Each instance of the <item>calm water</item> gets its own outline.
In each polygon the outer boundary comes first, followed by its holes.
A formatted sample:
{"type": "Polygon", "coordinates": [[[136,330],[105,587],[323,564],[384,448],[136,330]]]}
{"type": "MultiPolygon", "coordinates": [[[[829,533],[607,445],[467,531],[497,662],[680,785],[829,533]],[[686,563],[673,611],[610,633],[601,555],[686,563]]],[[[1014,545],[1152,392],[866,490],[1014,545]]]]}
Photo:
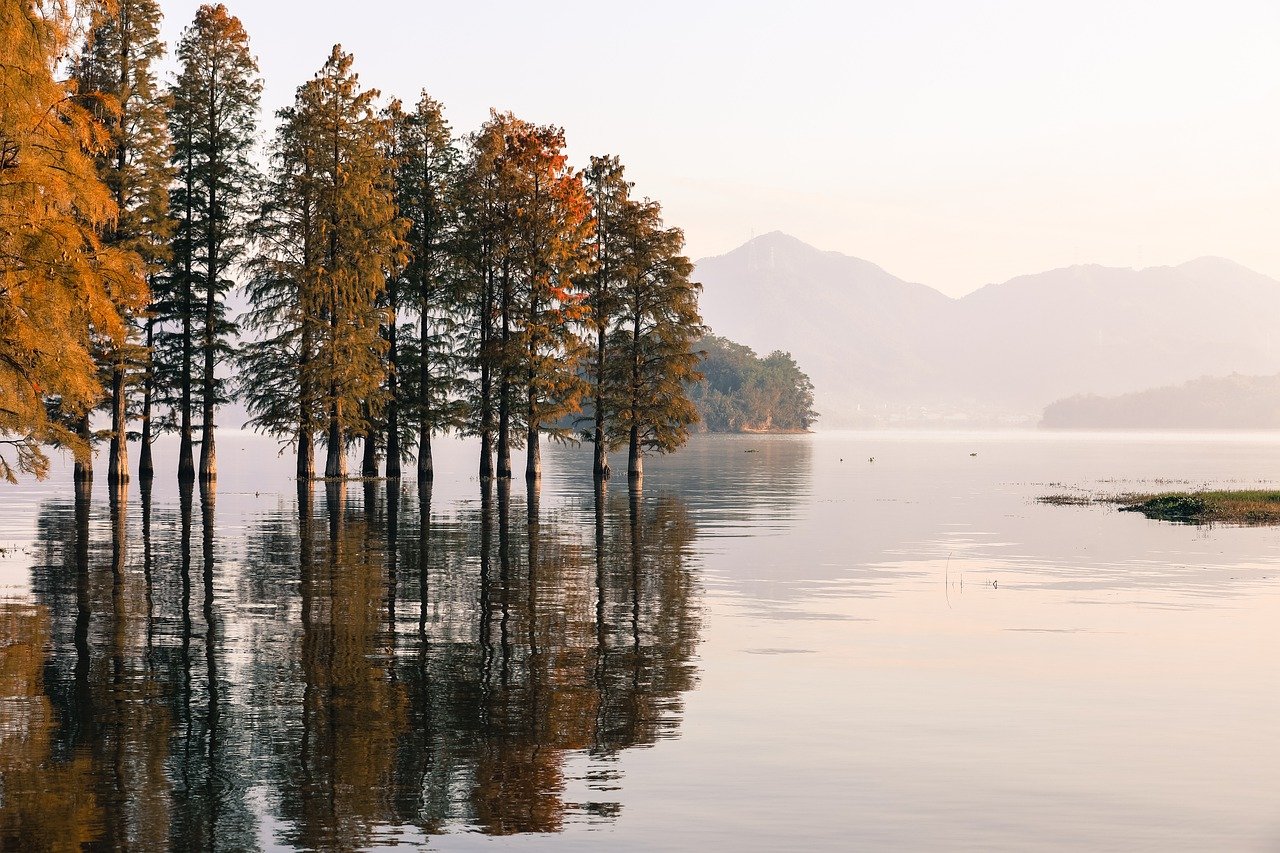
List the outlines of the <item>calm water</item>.
{"type": "Polygon", "coordinates": [[[864,434],[700,439],[671,460],[651,460],[642,496],[616,482],[599,498],[590,485],[588,452],[552,448],[541,493],[532,501],[522,483],[482,498],[469,443],[440,447],[433,492],[358,483],[300,498],[285,459],[263,438],[228,432],[219,442],[222,477],[216,495],[181,495],[165,470],[147,497],[133,484],[125,504],[74,502],[64,470],[45,483],[0,489],[0,846],[4,849],[399,849],[756,850],[899,849],[1280,850],[1280,530],[1171,526],[1101,507],[1044,507],[1034,497],[1063,491],[1280,483],[1280,436],[908,435],[864,434]]]}

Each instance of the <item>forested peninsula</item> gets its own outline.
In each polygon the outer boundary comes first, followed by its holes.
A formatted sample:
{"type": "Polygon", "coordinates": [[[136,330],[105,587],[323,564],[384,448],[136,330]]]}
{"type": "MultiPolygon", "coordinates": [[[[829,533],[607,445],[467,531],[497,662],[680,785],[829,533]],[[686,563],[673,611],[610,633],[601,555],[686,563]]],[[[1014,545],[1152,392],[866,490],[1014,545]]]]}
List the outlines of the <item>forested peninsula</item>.
{"type": "Polygon", "coordinates": [[[696,346],[703,359],[699,367],[703,377],[692,384],[690,394],[699,414],[699,428],[705,432],[728,433],[797,433],[809,431],[819,414],[814,411],[813,386],[808,376],[801,371],[789,353],[776,351],[761,359],[751,348],[709,333],[696,346]]]}
{"type": "Polygon", "coordinates": [[[171,81],[159,80],[161,7],[156,0],[0,0],[0,477],[47,474],[49,446],[72,451],[78,485],[92,481],[95,447],[103,445],[109,482],[129,480],[128,446],[137,441],[139,477],[154,477],[153,443],[161,431],[179,434],[178,478],[212,483],[217,477],[216,424],[226,402],[242,400],[256,428],[296,454],[298,479],[344,478],[353,451],[362,477],[401,477],[401,464],[414,459],[419,482],[433,479],[431,438],[445,433],[478,437],[480,479],[512,477],[514,451],[523,450],[526,477],[541,475],[540,441],[583,438],[595,446],[593,476],[609,477],[608,452],[627,449],[629,476],[642,477],[644,455],[679,448],[703,414],[706,430],[806,429],[812,417],[793,363],[777,354],[757,363],[740,348],[705,334],[682,231],[664,222],[661,204],[636,192],[617,156],[602,154],[577,167],[568,160],[564,130],[495,110],[481,127],[459,134],[426,90],[403,101],[362,84],[353,57],[336,45],[268,128],[259,126],[262,81],[248,32],[224,4],[202,5],[173,49],[179,70],[171,81]],[[235,290],[250,310],[238,315],[227,307],[235,290]]]}

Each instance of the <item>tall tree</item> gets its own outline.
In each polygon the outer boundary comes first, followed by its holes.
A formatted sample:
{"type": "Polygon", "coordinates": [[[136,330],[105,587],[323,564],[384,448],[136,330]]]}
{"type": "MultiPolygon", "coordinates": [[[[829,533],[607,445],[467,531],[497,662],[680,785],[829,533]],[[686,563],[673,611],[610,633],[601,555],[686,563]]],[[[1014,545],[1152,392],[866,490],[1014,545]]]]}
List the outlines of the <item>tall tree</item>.
{"type": "Polygon", "coordinates": [[[76,101],[74,83],[58,80],[54,73],[69,48],[74,24],[67,2],[26,0],[0,0],[0,40],[6,58],[0,64],[0,448],[11,449],[13,457],[0,453],[0,476],[12,483],[20,471],[45,476],[48,463],[41,444],[63,444],[75,451],[78,479],[90,474],[91,448],[85,438],[66,426],[66,417],[87,424],[87,415],[102,398],[91,350],[95,337],[121,347],[128,336],[125,316],[146,306],[146,288],[138,255],[119,247],[104,245],[99,232],[115,227],[117,209],[111,194],[98,175],[94,157],[109,149],[109,133],[76,101]]]}
{"type": "Polygon", "coordinates": [[[613,400],[607,393],[607,369],[611,361],[610,330],[622,306],[622,294],[626,284],[626,228],[636,203],[629,198],[632,186],[624,177],[624,168],[616,156],[592,157],[585,178],[595,218],[595,229],[591,245],[590,267],[580,286],[586,297],[586,323],[591,351],[585,372],[589,382],[592,430],[583,434],[593,445],[593,476],[597,481],[609,479],[607,425],[612,413],[613,400]]]}
{"type": "Polygon", "coordinates": [[[226,400],[224,381],[217,376],[218,364],[231,353],[230,340],[237,330],[226,314],[225,297],[232,284],[229,274],[242,255],[254,181],[251,154],[262,86],[243,24],[221,4],[201,6],[178,44],[177,55],[182,67],[172,91],[170,126],[177,174],[170,205],[177,219],[167,304],[176,309],[167,349],[175,361],[181,437],[179,479],[193,480],[193,409],[197,393],[202,413],[200,479],[216,479],[215,419],[217,406],[226,400]],[[197,342],[201,359],[195,361],[197,342]]]}
{"type": "Polygon", "coordinates": [[[643,457],[646,451],[665,453],[675,450],[687,440],[689,426],[697,422],[697,411],[687,394],[686,386],[700,378],[697,368],[700,357],[691,346],[704,332],[696,301],[701,286],[691,281],[692,263],[683,255],[684,237],[680,229],[664,227],[659,203],[648,201],[630,206],[625,222],[625,285],[609,348],[616,354],[606,370],[604,393],[614,401],[615,415],[609,430],[610,443],[629,446],[628,477],[635,484],[643,478],[643,457]]]}
{"type": "Polygon", "coordinates": [[[456,356],[465,305],[460,303],[456,258],[457,200],[455,188],[459,170],[459,153],[440,104],[423,91],[412,112],[405,112],[397,102],[388,112],[393,125],[396,197],[399,213],[407,223],[408,260],[400,275],[390,281],[390,302],[394,312],[402,301],[411,304],[418,317],[417,340],[400,343],[395,322],[389,326],[389,356],[390,362],[387,428],[387,477],[400,476],[401,432],[416,431],[418,480],[425,483],[434,477],[431,443],[433,433],[461,426],[462,360],[456,356]]]}
{"type": "Polygon", "coordinates": [[[581,311],[573,285],[586,259],[584,244],[590,232],[590,207],[580,178],[568,166],[561,129],[533,125],[507,113],[495,113],[470,141],[469,159],[461,182],[460,243],[469,262],[478,334],[473,351],[481,378],[476,409],[482,447],[481,476],[485,478],[496,408],[497,477],[511,477],[510,448],[524,444],[528,449],[527,475],[540,475],[539,431],[573,407],[580,391],[575,362],[577,350],[571,322],[581,311]]]}
{"type": "Polygon", "coordinates": [[[512,118],[493,112],[488,122],[468,138],[466,157],[455,183],[455,194],[458,219],[455,254],[460,263],[460,289],[465,307],[466,350],[469,366],[477,377],[469,395],[470,418],[468,428],[480,438],[479,476],[482,481],[493,479],[496,403],[494,381],[501,368],[504,341],[499,338],[498,317],[501,311],[500,294],[506,242],[504,204],[500,194],[500,170],[506,142],[506,126],[512,118]]]}
{"type": "MultiPolygon", "coordinates": [[[[153,64],[164,55],[164,46],[158,37],[162,16],[156,0],[96,0],[90,6],[87,42],[73,74],[81,99],[109,133],[107,148],[97,156],[98,172],[111,193],[118,211],[115,224],[103,234],[106,243],[136,253],[145,264],[148,277],[153,278],[166,256],[170,224],[168,220],[169,145],[166,122],[167,97],[157,85],[153,64]]],[[[149,312],[144,316],[128,316],[132,324],[145,327],[146,340],[108,348],[104,368],[109,378],[111,423],[108,477],[112,483],[128,481],[127,451],[128,387],[139,367],[144,370],[143,437],[140,473],[144,478],[152,475],[150,438],[151,376],[149,357],[153,328],[149,312]]]]}
{"type": "Polygon", "coordinates": [[[588,263],[587,243],[592,229],[591,206],[580,175],[568,166],[563,130],[555,127],[523,125],[509,141],[507,164],[508,186],[513,195],[514,269],[518,282],[518,300],[523,310],[518,346],[508,357],[519,362],[520,375],[516,376],[524,394],[527,462],[526,477],[533,480],[541,476],[540,431],[547,430],[558,436],[564,432],[551,424],[578,410],[583,387],[579,370],[580,344],[574,330],[585,313],[582,298],[575,287],[588,263]]]}
{"type": "Polygon", "coordinates": [[[377,90],[361,90],[349,56],[336,45],[319,73],[298,90],[293,107],[284,111],[276,145],[275,170],[261,232],[265,241],[250,294],[258,305],[249,323],[266,334],[250,351],[250,370],[245,372],[246,396],[256,426],[298,442],[300,476],[310,453],[311,430],[325,420],[327,449],[326,478],[346,477],[346,448],[351,437],[367,434],[370,416],[380,414],[385,401],[386,341],[381,332],[388,313],[381,303],[388,275],[404,264],[403,222],[396,215],[391,164],[386,155],[390,123],[372,109],[377,90]]]}

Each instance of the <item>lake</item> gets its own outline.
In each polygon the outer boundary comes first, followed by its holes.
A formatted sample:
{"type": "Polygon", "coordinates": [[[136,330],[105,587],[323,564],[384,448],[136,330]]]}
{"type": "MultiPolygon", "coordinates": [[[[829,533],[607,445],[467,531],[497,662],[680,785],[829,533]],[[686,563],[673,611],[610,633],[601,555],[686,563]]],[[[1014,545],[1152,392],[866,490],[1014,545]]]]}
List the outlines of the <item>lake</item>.
{"type": "Polygon", "coordinates": [[[541,491],[531,497],[522,481],[481,493],[473,442],[441,442],[431,492],[377,482],[299,491],[271,440],[231,431],[220,435],[217,493],[180,495],[170,467],[176,444],[158,446],[158,478],[145,500],[136,481],[118,505],[99,481],[91,502],[76,503],[64,464],[45,482],[0,489],[0,849],[367,849],[494,850],[1274,850],[1280,847],[1280,530],[1178,526],[1099,506],[1042,506],[1041,494],[1280,484],[1278,434],[824,433],[804,436],[698,437],[674,457],[648,460],[641,494],[620,480],[595,493],[587,449],[548,447],[541,491]]]}

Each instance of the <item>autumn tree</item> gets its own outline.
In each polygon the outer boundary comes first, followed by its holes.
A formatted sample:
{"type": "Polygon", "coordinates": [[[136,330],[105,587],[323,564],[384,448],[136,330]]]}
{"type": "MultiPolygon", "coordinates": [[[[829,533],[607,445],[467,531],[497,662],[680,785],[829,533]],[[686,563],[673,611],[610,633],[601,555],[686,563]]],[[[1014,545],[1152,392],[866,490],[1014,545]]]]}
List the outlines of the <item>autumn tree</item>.
{"type": "Polygon", "coordinates": [[[561,129],[533,125],[507,113],[496,113],[470,140],[469,156],[460,185],[460,244],[466,259],[477,331],[472,350],[480,378],[474,427],[482,437],[481,477],[488,477],[489,444],[496,431],[497,477],[511,477],[510,448],[525,445],[528,449],[527,475],[539,477],[538,434],[575,405],[581,389],[576,372],[577,347],[572,322],[582,310],[573,285],[586,259],[584,244],[590,232],[590,207],[580,178],[568,166],[561,129]]]}
{"type": "Polygon", "coordinates": [[[231,353],[230,342],[236,330],[226,311],[225,298],[233,283],[230,276],[245,247],[246,224],[251,211],[254,171],[251,156],[262,85],[244,27],[223,4],[201,6],[178,44],[177,55],[181,68],[171,94],[170,122],[176,178],[170,203],[177,225],[163,306],[168,327],[160,343],[167,355],[169,384],[178,415],[180,435],[179,479],[195,479],[193,456],[193,410],[198,400],[202,413],[200,479],[216,479],[215,419],[217,406],[226,400],[224,381],[217,374],[218,365],[231,353]]]}
{"type": "Polygon", "coordinates": [[[327,451],[325,478],[345,478],[347,441],[367,433],[370,415],[380,413],[384,400],[386,342],[381,332],[387,313],[380,303],[388,276],[403,264],[403,224],[396,215],[391,165],[386,156],[389,122],[372,109],[377,90],[361,90],[350,56],[336,46],[320,72],[298,90],[293,107],[282,112],[272,181],[261,228],[262,248],[250,294],[257,306],[248,323],[264,336],[251,350],[244,381],[247,401],[255,426],[298,442],[300,477],[308,466],[312,430],[325,423],[327,451]]]}
{"type": "Polygon", "coordinates": [[[397,211],[407,224],[407,264],[389,283],[389,303],[394,315],[403,306],[417,313],[417,337],[401,343],[396,321],[388,325],[388,356],[387,477],[399,477],[403,433],[416,432],[418,481],[428,482],[434,477],[431,443],[433,433],[460,426],[464,388],[463,363],[457,354],[465,307],[459,299],[456,246],[458,197],[455,191],[460,164],[459,153],[440,104],[424,92],[410,113],[397,102],[388,111],[392,123],[397,211]]]}
{"type": "Polygon", "coordinates": [[[0,446],[13,454],[0,454],[0,476],[12,483],[20,471],[43,477],[49,464],[40,445],[62,444],[76,453],[78,480],[91,476],[87,415],[102,399],[92,352],[95,338],[112,347],[124,346],[127,336],[126,317],[146,306],[146,288],[137,254],[103,242],[100,235],[116,226],[117,206],[99,176],[94,158],[110,149],[110,133],[77,101],[74,83],[57,79],[55,71],[69,50],[73,22],[67,3],[0,0],[0,40],[5,58],[0,64],[0,446]],[[84,424],[80,435],[66,426],[69,419],[84,424]]]}
{"type": "Polygon", "coordinates": [[[697,422],[697,411],[687,395],[686,384],[697,380],[699,356],[691,346],[704,333],[696,301],[701,287],[690,280],[693,264],[682,254],[684,242],[682,230],[664,226],[659,203],[648,201],[632,206],[623,227],[625,235],[623,287],[609,347],[615,355],[605,369],[604,394],[613,401],[614,415],[609,423],[608,438],[614,446],[629,446],[628,477],[635,483],[643,477],[643,457],[646,451],[673,452],[687,440],[689,426],[697,422]]]}
{"type": "MultiPolygon", "coordinates": [[[[90,5],[87,43],[72,73],[81,100],[107,130],[108,144],[96,157],[99,174],[110,191],[117,209],[117,220],[104,234],[105,243],[136,253],[145,264],[148,278],[153,279],[167,255],[168,219],[169,145],[166,122],[166,96],[157,84],[154,63],[163,57],[165,47],[158,37],[162,16],[156,0],[98,0],[90,5]]],[[[138,370],[144,371],[143,425],[140,476],[152,476],[150,421],[152,378],[148,357],[155,333],[150,311],[125,318],[146,338],[107,349],[104,368],[109,380],[111,421],[108,478],[112,483],[128,481],[127,452],[128,388],[138,370]]]]}
{"type": "Polygon", "coordinates": [[[585,244],[592,230],[591,206],[580,175],[568,165],[563,131],[556,127],[522,125],[509,141],[506,165],[507,186],[513,197],[513,270],[517,283],[517,300],[522,309],[517,346],[508,356],[508,363],[517,362],[516,380],[523,390],[527,479],[541,477],[539,433],[544,430],[563,435],[553,424],[578,410],[583,387],[578,369],[580,349],[575,329],[585,310],[575,286],[589,259],[585,244]]]}

